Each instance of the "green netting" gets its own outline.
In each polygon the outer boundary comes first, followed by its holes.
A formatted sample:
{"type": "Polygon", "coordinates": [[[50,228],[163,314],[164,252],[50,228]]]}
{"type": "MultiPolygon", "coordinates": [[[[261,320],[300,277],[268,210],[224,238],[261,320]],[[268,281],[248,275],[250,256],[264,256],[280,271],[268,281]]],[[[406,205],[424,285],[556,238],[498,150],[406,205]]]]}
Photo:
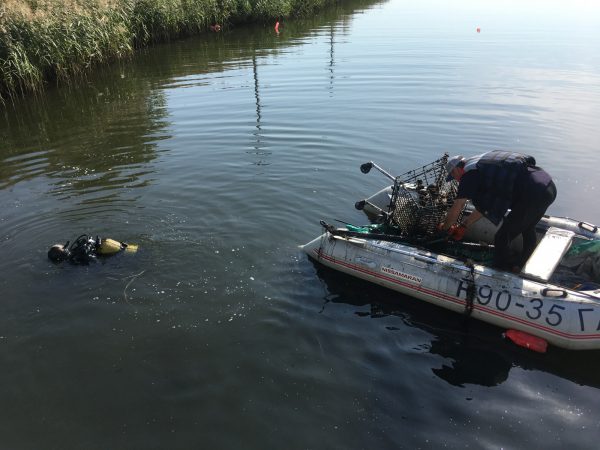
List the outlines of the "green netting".
{"type": "Polygon", "coordinates": [[[567,256],[573,256],[581,254],[585,252],[588,253],[600,253],[600,240],[596,240],[582,241],[578,239],[579,242],[576,243],[571,246],[566,255],[567,256]]]}

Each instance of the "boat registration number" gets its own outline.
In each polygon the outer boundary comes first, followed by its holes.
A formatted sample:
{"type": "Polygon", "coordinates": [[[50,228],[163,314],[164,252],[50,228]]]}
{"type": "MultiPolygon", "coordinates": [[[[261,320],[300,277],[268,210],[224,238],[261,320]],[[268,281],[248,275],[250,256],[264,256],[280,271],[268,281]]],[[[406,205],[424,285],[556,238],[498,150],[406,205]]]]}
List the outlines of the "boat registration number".
{"type": "MultiPolygon", "coordinates": [[[[558,327],[563,322],[563,318],[566,307],[550,301],[545,301],[541,298],[527,298],[519,297],[514,299],[508,290],[497,290],[488,285],[481,285],[476,287],[476,295],[474,301],[483,306],[493,307],[499,311],[504,312],[510,310],[514,312],[519,310],[524,311],[525,316],[531,320],[541,322],[553,327],[558,327]]],[[[580,331],[600,331],[600,310],[596,308],[582,307],[577,307],[580,331]]],[[[460,280],[456,292],[456,297],[466,299],[470,282],[466,280],[460,280]]]]}

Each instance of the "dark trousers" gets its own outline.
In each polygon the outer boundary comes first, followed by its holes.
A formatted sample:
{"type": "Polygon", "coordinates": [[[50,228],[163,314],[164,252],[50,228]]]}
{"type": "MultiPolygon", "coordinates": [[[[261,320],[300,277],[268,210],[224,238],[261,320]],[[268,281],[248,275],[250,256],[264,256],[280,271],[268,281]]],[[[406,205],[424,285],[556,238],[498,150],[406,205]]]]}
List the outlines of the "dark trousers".
{"type": "Polygon", "coordinates": [[[537,187],[525,191],[521,196],[511,207],[511,211],[505,218],[495,237],[495,245],[494,266],[504,270],[508,270],[515,266],[522,267],[535,249],[537,242],[535,228],[551,203],[555,200],[557,191],[553,181],[546,187],[537,187]],[[523,246],[521,254],[513,258],[510,253],[510,244],[520,233],[523,238],[523,246]]]}

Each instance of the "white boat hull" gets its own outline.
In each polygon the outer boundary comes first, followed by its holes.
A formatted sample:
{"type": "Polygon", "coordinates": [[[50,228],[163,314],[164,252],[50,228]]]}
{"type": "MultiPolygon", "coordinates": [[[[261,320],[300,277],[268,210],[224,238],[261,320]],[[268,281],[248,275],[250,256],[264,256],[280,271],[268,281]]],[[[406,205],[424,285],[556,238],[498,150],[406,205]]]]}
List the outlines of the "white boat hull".
{"type": "MultiPolygon", "coordinates": [[[[541,338],[558,347],[581,350],[600,349],[600,291],[586,292],[577,291],[476,264],[469,265],[458,259],[401,243],[335,235],[326,233],[303,246],[304,251],[317,262],[342,272],[459,313],[464,313],[469,304],[471,317],[508,329],[517,329],[541,338]]],[[[585,223],[583,230],[579,222],[561,218],[547,218],[546,222],[581,231],[580,235],[600,238],[598,229],[585,223]]]]}

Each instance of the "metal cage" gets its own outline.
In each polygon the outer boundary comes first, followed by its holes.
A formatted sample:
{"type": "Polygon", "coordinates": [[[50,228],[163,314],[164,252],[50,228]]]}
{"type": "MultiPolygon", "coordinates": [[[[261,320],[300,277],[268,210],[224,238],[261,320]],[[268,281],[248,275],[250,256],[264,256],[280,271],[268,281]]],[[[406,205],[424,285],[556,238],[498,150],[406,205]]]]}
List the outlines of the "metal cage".
{"type": "Polygon", "coordinates": [[[409,171],[395,178],[387,220],[387,225],[397,229],[399,233],[408,237],[421,237],[434,235],[437,231],[436,226],[444,220],[445,215],[455,199],[458,187],[456,180],[446,181],[448,174],[446,170],[446,164],[448,160],[448,153],[441,158],[420,168],[409,171]]]}

